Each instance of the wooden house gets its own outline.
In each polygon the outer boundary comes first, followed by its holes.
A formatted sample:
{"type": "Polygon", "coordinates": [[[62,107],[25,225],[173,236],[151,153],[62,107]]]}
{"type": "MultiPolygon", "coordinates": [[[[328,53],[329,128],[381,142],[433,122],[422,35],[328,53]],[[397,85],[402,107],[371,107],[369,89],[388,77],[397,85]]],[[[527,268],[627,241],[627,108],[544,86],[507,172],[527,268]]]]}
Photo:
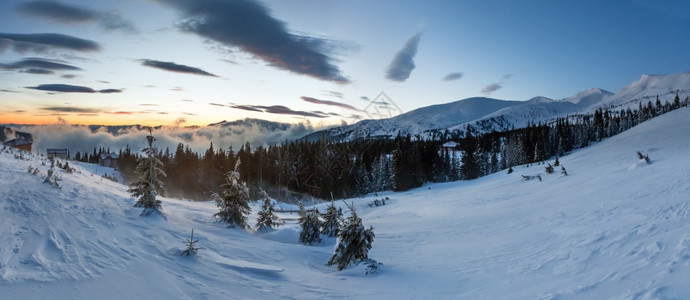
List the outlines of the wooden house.
{"type": "Polygon", "coordinates": [[[18,149],[23,150],[29,152],[31,152],[32,148],[32,142],[29,140],[21,138],[16,138],[9,141],[3,143],[4,146],[12,147],[18,149]]]}

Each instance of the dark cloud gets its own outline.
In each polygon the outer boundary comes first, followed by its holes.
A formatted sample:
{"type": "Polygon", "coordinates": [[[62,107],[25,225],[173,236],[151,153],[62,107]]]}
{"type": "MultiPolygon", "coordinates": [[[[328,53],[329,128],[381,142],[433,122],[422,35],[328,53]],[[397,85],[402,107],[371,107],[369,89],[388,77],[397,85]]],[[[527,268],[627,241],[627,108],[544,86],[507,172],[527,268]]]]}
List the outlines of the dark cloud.
{"type": "Polygon", "coordinates": [[[263,112],[263,110],[257,108],[251,107],[253,106],[241,105],[232,105],[234,106],[229,106],[232,108],[244,110],[258,112],[263,112]]]}
{"type": "Polygon", "coordinates": [[[179,10],[184,18],[178,23],[178,27],[184,31],[193,33],[226,46],[236,47],[265,61],[274,67],[299,74],[337,83],[349,83],[348,79],[343,76],[339,68],[333,64],[331,42],[324,39],[290,33],[286,27],[285,23],[271,16],[269,9],[254,0],[236,0],[232,1],[214,0],[203,1],[189,0],[156,0],[159,2],[167,4],[179,10]]]}
{"type": "Polygon", "coordinates": [[[23,69],[18,72],[32,74],[45,75],[54,74],[54,71],[46,69],[34,68],[31,68],[27,69],[23,69]]]}
{"type": "Polygon", "coordinates": [[[137,32],[136,27],[129,21],[121,17],[119,13],[115,12],[107,12],[97,11],[56,1],[31,1],[18,4],[15,9],[21,13],[34,17],[46,19],[51,21],[65,24],[96,23],[102,28],[107,31],[119,30],[124,32],[133,33],[137,32]]]}
{"type": "Polygon", "coordinates": [[[257,105],[230,105],[229,108],[239,109],[249,111],[276,114],[292,115],[306,117],[324,118],[328,117],[328,114],[320,112],[296,111],[284,106],[280,105],[265,106],[257,105]]]}
{"type": "Polygon", "coordinates": [[[481,92],[486,94],[490,94],[493,92],[502,88],[502,85],[498,83],[493,83],[488,85],[481,90],[481,92]]]}
{"type": "Polygon", "coordinates": [[[316,99],[311,97],[302,96],[301,99],[304,101],[312,103],[327,105],[335,106],[356,111],[362,111],[348,104],[333,101],[316,99]]]}
{"type": "Polygon", "coordinates": [[[61,49],[65,49],[84,52],[95,51],[100,50],[100,45],[93,41],[56,33],[26,34],[22,34],[0,33],[0,39],[10,40],[10,45],[16,51],[20,53],[31,51],[39,53],[43,53],[55,48],[61,49]]]}
{"type": "Polygon", "coordinates": [[[291,115],[309,117],[323,118],[328,117],[325,115],[312,112],[300,111],[295,111],[287,107],[280,105],[275,105],[271,106],[266,106],[262,107],[266,113],[291,115]]]}
{"type": "Polygon", "coordinates": [[[402,82],[408,79],[412,71],[415,69],[414,58],[417,52],[418,44],[421,37],[421,31],[410,38],[405,44],[401,50],[399,50],[388,67],[386,73],[386,78],[393,81],[402,82]]]}
{"type": "Polygon", "coordinates": [[[0,89],[0,92],[11,93],[17,93],[19,92],[15,91],[4,89],[0,89]]]}
{"type": "Polygon", "coordinates": [[[120,89],[103,89],[97,92],[101,93],[120,93],[123,91],[120,89]]]}
{"type": "Polygon", "coordinates": [[[62,84],[43,84],[33,87],[25,87],[25,88],[37,90],[53,92],[74,93],[119,93],[123,91],[117,89],[111,89],[95,90],[89,87],[72,85],[62,84]]]}
{"type": "Polygon", "coordinates": [[[361,95],[360,100],[366,101],[368,102],[372,100],[368,97],[366,96],[362,96],[361,95]]]}
{"type": "Polygon", "coordinates": [[[187,102],[196,102],[193,100],[188,99],[184,99],[180,101],[187,102]]]}
{"type": "Polygon", "coordinates": [[[173,72],[201,75],[217,77],[216,75],[212,74],[201,69],[184,65],[177,64],[172,62],[166,62],[154,60],[147,59],[143,59],[141,65],[147,66],[173,72]]]}
{"type": "Polygon", "coordinates": [[[90,113],[90,114],[102,112],[100,110],[92,108],[77,107],[69,106],[60,106],[62,107],[54,106],[47,106],[45,107],[41,107],[40,109],[42,110],[55,112],[70,113],[90,113]]]}
{"type": "Polygon", "coordinates": [[[17,113],[24,113],[27,111],[23,110],[15,110],[12,112],[17,113]]]}
{"type": "Polygon", "coordinates": [[[59,77],[69,79],[73,79],[77,77],[77,75],[69,74],[66,74],[62,75],[59,77]]]}
{"type": "Polygon", "coordinates": [[[226,107],[227,105],[215,103],[209,103],[209,105],[215,106],[226,107]]]}
{"type": "Polygon", "coordinates": [[[455,73],[450,73],[443,77],[442,80],[447,81],[452,81],[457,80],[463,77],[463,73],[461,72],[453,72],[455,73]]]}
{"type": "Polygon", "coordinates": [[[20,72],[34,74],[54,74],[54,70],[80,70],[82,69],[74,66],[68,65],[61,61],[44,59],[38,58],[27,58],[8,64],[4,64],[0,63],[0,70],[17,70],[20,72]]]}

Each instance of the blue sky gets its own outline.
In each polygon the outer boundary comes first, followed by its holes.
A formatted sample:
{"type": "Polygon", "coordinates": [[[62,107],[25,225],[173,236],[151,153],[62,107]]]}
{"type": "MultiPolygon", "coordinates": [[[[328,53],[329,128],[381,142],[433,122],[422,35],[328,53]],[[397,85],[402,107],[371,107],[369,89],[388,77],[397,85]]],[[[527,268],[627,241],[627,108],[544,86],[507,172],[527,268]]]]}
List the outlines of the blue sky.
{"type": "Polygon", "coordinates": [[[0,2],[0,123],[138,124],[151,125],[200,125],[247,117],[288,122],[308,121],[316,125],[356,121],[369,116],[362,110],[383,91],[401,111],[478,96],[510,100],[527,100],[537,95],[559,100],[594,86],[614,92],[645,74],[668,74],[690,70],[690,4],[684,1],[360,1],[224,1],[220,0],[26,1],[7,0],[0,2]]]}

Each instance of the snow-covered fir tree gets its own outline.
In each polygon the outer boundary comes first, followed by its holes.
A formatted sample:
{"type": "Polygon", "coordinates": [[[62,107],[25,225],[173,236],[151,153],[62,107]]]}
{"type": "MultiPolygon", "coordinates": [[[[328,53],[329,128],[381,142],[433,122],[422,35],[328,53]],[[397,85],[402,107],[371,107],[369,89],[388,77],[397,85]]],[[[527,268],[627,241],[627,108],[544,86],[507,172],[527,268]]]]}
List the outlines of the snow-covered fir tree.
{"type": "Polygon", "coordinates": [[[161,201],[156,199],[157,195],[162,195],[164,191],[163,182],[158,178],[167,176],[162,168],[163,164],[157,157],[157,152],[153,145],[155,138],[152,134],[152,129],[149,127],[149,134],[147,138],[148,147],[142,150],[146,155],[141,157],[138,162],[136,169],[137,174],[140,176],[140,180],[130,185],[129,191],[133,197],[139,198],[133,206],[145,208],[140,215],[147,215],[153,212],[160,213],[161,207],[161,201]]]}
{"type": "Polygon", "coordinates": [[[336,248],[333,255],[326,265],[336,265],[338,270],[342,270],[352,263],[356,263],[360,261],[368,259],[368,252],[371,248],[375,236],[373,227],[371,226],[367,229],[364,228],[361,218],[357,215],[353,205],[348,206],[351,211],[351,215],[346,219],[342,228],[338,234],[338,239],[336,248]]]}
{"type": "Polygon", "coordinates": [[[270,198],[267,193],[262,189],[260,193],[263,200],[262,204],[261,209],[258,213],[257,223],[256,224],[257,230],[261,230],[270,229],[274,227],[278,227],[280,225],[279,221],[279,217],[274,213],[274,206],[270,198]]]}
{"type": "Polygon", "coordinates": [[[249,196],[249,190],[245,182],[240,182],[240,178],[239,167],[241,162],[238,158],[234,170],[227,173],[225,178],[226,182],[220,186],[220,193],[214,193],[213,196],[219,209],[219,213],[213,214],[222,222],[226,222],[232,227],[248,228],[247,219],[247,215],[252,211],[248,204],[249,196]]]}
{"type": "Polygon", "coordinates": [[[328,207],[326,211],[322,216],[324,220],[322,226],[321,233],[329,237],[333,237],[337,236],[341,226],[342,222],[342,208],[337,208],[332,200],[331,203],[328,207]]]}
{"type": "Polygon", "coordinates": [[[300,200],[300,215],[299,222],[301,229],[299,240],[302,243],[306,245],[310,245],[321,242],[321,238],[320,236],[322,223],[319,217],[319,213],[317,209],[307,212],[304,208],[302,203],[300,200]]]}

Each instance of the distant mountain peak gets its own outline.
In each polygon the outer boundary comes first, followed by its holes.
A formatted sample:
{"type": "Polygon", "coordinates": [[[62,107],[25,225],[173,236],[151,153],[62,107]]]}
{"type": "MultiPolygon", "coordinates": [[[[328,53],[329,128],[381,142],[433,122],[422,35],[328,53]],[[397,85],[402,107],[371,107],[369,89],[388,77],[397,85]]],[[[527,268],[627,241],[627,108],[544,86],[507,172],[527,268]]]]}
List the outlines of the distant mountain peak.
{"type": "Polygon", "coordinates": [[[540,96],[536,96],[527,101],[527,102],[535,104],[542,103],[550,103],[554,101],[555,100],[546,97],[540,96]]]}

